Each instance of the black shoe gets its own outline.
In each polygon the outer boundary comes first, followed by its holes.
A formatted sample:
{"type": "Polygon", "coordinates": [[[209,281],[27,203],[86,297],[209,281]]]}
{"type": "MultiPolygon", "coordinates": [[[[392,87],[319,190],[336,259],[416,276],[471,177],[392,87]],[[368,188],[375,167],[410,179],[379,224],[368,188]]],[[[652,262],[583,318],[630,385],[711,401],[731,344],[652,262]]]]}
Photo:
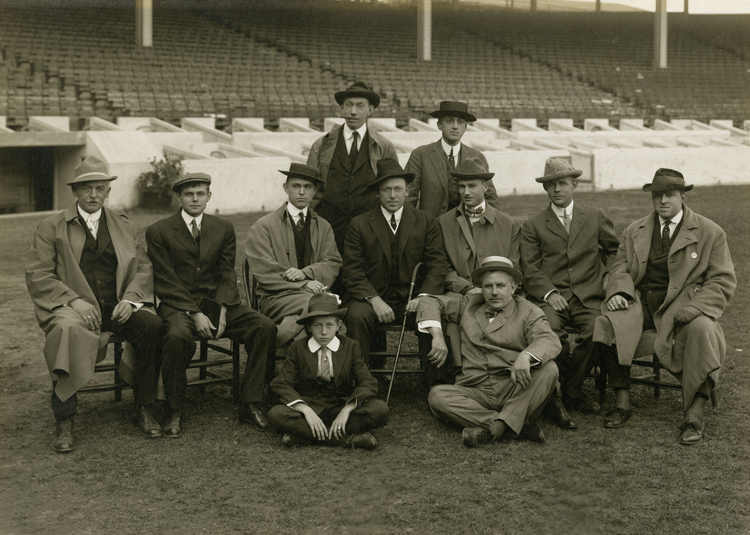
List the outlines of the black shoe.
{"type": "Polygon", "coordinates": [[[259,430],[265,430],[269,428],[269,423],[256,403],[244,403],[240,406],[239,413],[239,419],[240,423],[249,423],[259,430]]]}
{"type": "Polygon", "coordinates": [[[582,393],[578,398],[573,398],[565,397],[565,405],[569,408],[585,414],[593,414],[599,411],[601,407],[600,404],[586,394],[582,393]]]}
{"type": "Polygon", "coordinates": [[[489,429],[476,427],[468,427],[463,429],[462,435],[463,443],[466,447],[476,447],[490,443],[493,438],[489,429]]]}
{"type": "Polygon", "coordinates": [[[538,443],[545,443],[546,439],[542,429],[537,422],[525,423],[518,438],[527,440],[538,443]]]}
{"type": "Polygon", "coordinates": [[[172,412],[170,420],[166,423],[162,429],[162,433],[164,437],[169,438],[177,438],[181,437],[181,412],[179,411],[172,412]]]}
{"type": "Polygon", "coordinates": [[[55,438],[52,447],[58,453],[66,453],[74,450],[73,417],[71,417],[56,422],[55,438]]]}
{"type": "Polygon", "coordinates": [[[632,410],[619,407],[615,407],[606,414],[604,420],[604,428],[611,428],[615,429],[623,427],[632,414],[632,410]]]}
{"type": "Polygon", "coordinates": [[[568,412],[560,397],[556,395],[554,395],[548,402],[546,408],[547,413],[549,416],[556,424],[559,428],[567,430],[573,430],[577,429],[577,425],[568,412]]]}
{"type": "Polygon", "coordinates": [[[162,434],[161,427],[151,414],[149,408],[142,406],[136,409],[135,422],[143,435],[148,438],[159,438],[162,434]]]}

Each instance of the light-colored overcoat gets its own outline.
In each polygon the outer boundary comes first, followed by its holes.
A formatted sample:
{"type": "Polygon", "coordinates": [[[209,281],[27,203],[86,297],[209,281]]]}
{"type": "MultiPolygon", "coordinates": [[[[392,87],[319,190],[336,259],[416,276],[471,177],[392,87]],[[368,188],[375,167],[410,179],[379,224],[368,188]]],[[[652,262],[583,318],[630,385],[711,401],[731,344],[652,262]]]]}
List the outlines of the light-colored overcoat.
{"type": "MultiPolygon", "coordinates": [[[[657,334],[654,344],[654,351],[663,366],[682,380],[684,402],[688,405],[708,375],[717,385],[719,373],[725,354],[725,342],[723,332],[718,322],[736,287],[736,278],[724,231],[718,225],[683,205],[683,222],[668,254],[669,289],[663,303],[654,316],[657,334]],[[674,317],[678,310],[688,305],[699,310],[703,314],[686,326],[674,328],[674,317]]],[[[608,337],[603,333],[611,326],[616,341],[619,363],[630,366],[642,332],[643,315],[636,289],[646,272],[656,216],[653,210],[649,215],[629,225],[623,233],[615,262],[611,268],[604,304],[617,293],[625,296],[631,305],[627,310],[610,312],[603,306],[604,316],[598,318],[594,338],[601,341],[608,337]]]]}
{"type": "MultiPolygon", "coordinates": [[[[63,212],[50,216],[39,223],[36,230],[29,263],[26,269],[26,282],[39,324],[46,334],[44,354],[53,381],[57,381],[55,391],[61,400],[66,400],[89,381],[93,374],[100,346],[105,345],[109,335],[89,330],[77,313],[65,304],[76,298],[81,298],[95,306],[99,305],[79,265],[86,236],[77,208],[74,204],[63,212]]],[[[118,263],[116,273],[117,300],[144,303],[154,303],[152,266],[138,239],[138,232],[125,215],[105,207],[104,212],[118,263]]]]}

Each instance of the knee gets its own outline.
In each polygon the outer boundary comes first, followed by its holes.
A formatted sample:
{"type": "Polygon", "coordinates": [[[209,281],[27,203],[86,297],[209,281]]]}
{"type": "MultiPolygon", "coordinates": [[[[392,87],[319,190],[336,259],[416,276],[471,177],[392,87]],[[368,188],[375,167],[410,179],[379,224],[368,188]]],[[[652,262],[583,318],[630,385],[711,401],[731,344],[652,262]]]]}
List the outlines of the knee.
{"type": "Polygon", "coordinates": [[[388,406],[384,401],[377,399],[372,399],[367,402],[367,410],[373,425],[377,427],[383,426],[387,423],[389,415],[389,410],[388,406]]]}
{"type": "Polygon", "coordinates": [[[267,416],[268,421],[276,428],[279,428],[283,423],[287,416],[289,409],[286,405],[275,405],[268,411],[267,416]]]}
{"type": "Polygon", "coordinates": [[[559,372],[557,364],[553,361],[549,361],[541,365],[541,366],[534,375],[539,381],[553,383],[557,382],[559,376],[559,372]]]}
{"type": "Polygon", "coordinates": [[[430,391],[428,395],[428,404],[433,412],[445,413],[448,407],[447,396],[447,392],[449,385],[435,385],[430,391]]]}

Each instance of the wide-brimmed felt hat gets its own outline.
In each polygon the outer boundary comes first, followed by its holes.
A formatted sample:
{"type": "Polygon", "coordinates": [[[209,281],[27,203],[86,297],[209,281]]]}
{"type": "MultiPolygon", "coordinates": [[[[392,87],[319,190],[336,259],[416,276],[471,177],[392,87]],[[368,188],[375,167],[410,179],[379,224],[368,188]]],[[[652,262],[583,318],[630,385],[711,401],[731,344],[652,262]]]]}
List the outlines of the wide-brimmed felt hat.
{"type": "Polygon", "coordinates": [[[197,172],[192,173],[188,173],[177,179],[172,183],[171,187],[173,191],[177,192],[180,186],[187,183],[192,182],[211,184],[211,176],[205,173],[197,172]]]}
{"type": "Polygon", "coordinates": [[[500,256],[488,256],[480,259],[480,267],[473,271],[471,275],[471,279],[475,286],[481,286],[480,280],[482,275],[487,272],[498,271],[502,271],[511,274],[517,284],[521,284],[523,279],[522,273],[514,267],[513,262],[508,258],[500,256]]]}
{"type": "Polygon", "coordinates": [[[490,172],[485,171],[483,163],[481,159],[476,157],[470,157],[461,161],[457,170],[455,171],[451,171],[450,174],[458,180],[472,180],[476,179],[483,180],[489,180],[493,178],[495,174],[490,172]]]}
{"type": "Polygon", "coordinates": [[[73,178],[66,181],[66,185],[71,185],[85,182],[98,181],[114,181],[118,176],[111,176],[108,172],[107,165],[95,156],[87,156],[75,169],[73,178]]]}
{"type": "Polygon", "coordinates": [[[365,98],[372,104],[374,108],[378,107],[380,102],[380,98],[378,94],[371,90],[372,89],[363,82],[356,82],[343,91],[336,92],[334,96],[337,103],[342,106],[347,98],[365,98]]]}
{"type": "Polygon", "coordinates": [[[557,180],[568,177],[577,178],[582,175],[582,170],[576,169],[569,163],[565,160],[560,158],[550,158],[545,162],[544,176],[534,179],[539,183],[545,184],[544,183],[557,180]]]}
{"type": "Polygon", "coordinates": [[[348,308],[339,308],[338,299],[335,295],[323,292],[313,295],[310,299],[308,305],[308,310],[297,319],[297,323],[304,325],[312,318],[322,316],[328,316],[343,317],[347,312],[348,308]]]}
{"type": "Polygon", "coordinates": [[[300,178],[312,181],[317,181],[323,184],[326,184],[326,179],[320,175],[318,169],[315,167],[304,164],[296,163],[291,163],[289,171],[280,170],[278,171],[290,178],[300,178]]]}
{"type": "Polygon", "coordinates": [[[478,119],[473,114],[469,113],[467,103],[458,101],[441,101],[439,105],[439,109],[428,114],[432,117],[439,118],[437,119],[448,116],[457,116],[462,118],[469,122],[474,122],[478,119]]]}
{"type": "Polygon", "coordinates": [[[369,185],[369,189],[376,189],[380,183],[387,179],[396,178],[404,178],[408,186],[415,178],[415,174],[405,172],[399,163],[397,159],[393,158],[379,160],[377,164],[378,171],[377,178],[369,185]]]}
{"type": "Polygon", "coordinates": [[[652,183],[646,184],[642,187],[643,191],[655,193],[678,189],[686,192],[692,190],[694,186],[685,184],[684,176],[678,171],[666,168],[661,168],[656,171],[652,183]]]}

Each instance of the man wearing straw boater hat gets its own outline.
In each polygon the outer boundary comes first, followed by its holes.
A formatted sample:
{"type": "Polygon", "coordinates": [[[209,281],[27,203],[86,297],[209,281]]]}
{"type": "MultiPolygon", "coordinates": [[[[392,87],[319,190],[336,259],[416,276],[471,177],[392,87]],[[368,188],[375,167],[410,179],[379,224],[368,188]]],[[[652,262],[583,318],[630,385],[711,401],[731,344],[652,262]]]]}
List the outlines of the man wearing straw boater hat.
{"type": "Polygon", "coordinates": [[[695,213],[684,203],[685,193],[693,188],[678,171],[662,168],[657,170],[652,182],[643,186],[643,190],[651,194],[654,211],[629,225],[623,233],[615,263],[611,268],[606,293],[606,313],[598,319],[593,340],[616,346],[616,351],[609,350],[607,357],[609,384],[615,389],[616,407],[605,415],[604,427],[621,428],[631,416],[629,393],[631,363],[644,331],[656,329],[653,351],[662,366],[678,378],[682,387],[684,416],[680,429],[680,442],[684,445],[694,444],[702,440],[704,428],[704,404],[718,384],[726,349],[722,328],[718,322],[736,288],[736,278],[724,231],[712,221],[695,213]]]}
{"type": "Polygon", "coordinates": [[[287,177],[282,187],[289,198],[281,207],[257,220],[250,229],[246,242],[245,253],[252,275],[257,283],[258,305],[260,312],[279,324],[276,341],[277,346],[281,346],[300,332],[301,326],[296,323],[297,318],[304,312],[311,297],[330,288],[338,275],[342,262],[330,224],[312,210],[309,206],[316,192],[325,185],[316,168],[304,164],[292,163],[288,171],[279,171],[287,177]]]}
{"type": "Polygon", "coordinates": [[[325,182],[325,188],[316,195],[317,203],[312,204],[318,214],[331,224],[339,251],[343,253],[344,239],[351,219],[376,207],[378,201],[367,190],[377,176],[378,160],[396,158],[396,152],[392,143],[379,133],[370,131],[367,126],[367,119],[380,104],[380,97],[363,82],[356,82],[346,89],[335,94],[335,99],[340,108],[340,116],[344,118],[344,124],[336,127],[313,143],[308,157],[307,164],[318,169],[320,176],[325,182]]]}
{"type": "Polygon", "coordinates": [[[552,158],[546,161],[544,176],[536,179],[546,190],[550,203],[545,209],[525,221],[521,231],[521,252],[524,287],[530,299],[544,311],[553,330],[562,339],[563,351],[556,361],[560,372],[562,399],[556,395],[549,407],[560,428],[573,429],[577,427],[565,408],[592,414],[600,409],[599,404],[581,390],[592,365],[592,337],[595,319],[599,315],[604,292],[602,286],[606,265],[614,263],[618,242],[611,219],[599,208],[585,206],[573,199],[582,171],[574,168],[564,159],[552,158]],[[571,353],[568,329],[575,331],[576,345],[571,353]]]}
{"type": "Polygon", "coordinates": [[[156,400],[157,364],[163,323],[156,314],[149,312],[154,303],[152,266],[139,242],[137,230],[124,215],[103,205],[110,192],[110,182],[118,178],[109,174],[106,165],[96,157],[89,156],[76,167],[74,177],[66,182],[77,201],[61,213],[49,217],[40,222],[35,232],[31,258],[26,270],[26,280],[39,324],[46,334],[44,353],[53,384],[51,405],[57,423],[53,448],[58,452],[70,452],[74,447],[73,423],[77,410],[77,393],[93,376],[100,349],[105,350],[110,332],[120,336],[133,345],[135,360],[133,385],[136,423],[147,438],[161,436],[161,429],[150,412],[156,400]]]}
{"type": "MultiPolygon", "coordinates": [[[[408,203],[428,212],[436,218],[461,204],[458,186],[451,173],[459,168],[464,161],[475,160],[479,162],[482,172],[488,173],[488,166],[485,156],[479,151],[465,145],[461,140],[469,124],[476,121],[476,117],[468,111],[467,103],[455,101],[442,101],[438,110],[431,112],[430,116],[438,119],[437,125],[442,134],[441,140],[418,147],[412,152],[406,167],[406,171],[415,174],[415,179],[410,190],[408,203]]],[[[493,208],[499,208],[496,192],[491,180],[487,184],[486,200],[493,208]]]]}
{"type": "Polygon", "coordinates": [[[437,385],[429,392],[428,401],[432,413],[440,419],[463,427],[463,443],[469,448],[500,440],[508,430],[535,442],[544,442],[545,438],[537,420],[557,383],[558,371],[553,359],[558,355],[561,345],[542,311],[525,299],[514,294],[523,277],[508,258],[492,256],[483,259],[471,276],[473,283],[481,289],[481,293],[471,293],[464,296],[428,296],[420,298],[417,317],[419,330],[429,332],[432,337],[431,358],[446,358],[447,348],[441,326],[441,320],[460,324],[461,338],[461,371],[453,385],[437,385]]]}

